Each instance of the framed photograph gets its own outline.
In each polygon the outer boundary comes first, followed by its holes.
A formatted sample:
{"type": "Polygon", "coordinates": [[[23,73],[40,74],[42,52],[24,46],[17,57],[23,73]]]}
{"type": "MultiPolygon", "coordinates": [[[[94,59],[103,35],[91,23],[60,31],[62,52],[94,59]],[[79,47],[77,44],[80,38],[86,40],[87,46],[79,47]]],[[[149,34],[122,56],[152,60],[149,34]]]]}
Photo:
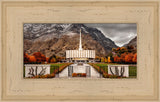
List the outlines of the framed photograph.
{"type": "Polygon", "coordinates": [[[40,23],[35,23],[33,24],[29,23],[25,23],[23,27],[23,32],[24,42],[23,47],[24,53],[23,57],[24,61],[24,70],[23,74],[24,78],[32,78],[30,79],[37,78],[80,78],[80,77],[93,79],[94,78],[136,78],[137,72],[137,27],[136,23],[103,23],[79,24],[73,23],[75,24],[53,23],[46,23],[48,24],[40,23]]]}
{"type": "Polygon", "coordinates": [[[83,0],[75,1],[63,0],[65,1],[51,0],[47,1],[43,0],[38,1],[34,0],[30,1],[5,0],[1,2],[1,70],[0,68],[1,75],[0,79],[2,83],[0,86],[1,91],[0,96],[1,101],[60,101],[139,101],[144,101],[159,102],[159,28],[159,1],[144,0],[143,2],[137,1],[128,1],[90,0],[83,0]]]}

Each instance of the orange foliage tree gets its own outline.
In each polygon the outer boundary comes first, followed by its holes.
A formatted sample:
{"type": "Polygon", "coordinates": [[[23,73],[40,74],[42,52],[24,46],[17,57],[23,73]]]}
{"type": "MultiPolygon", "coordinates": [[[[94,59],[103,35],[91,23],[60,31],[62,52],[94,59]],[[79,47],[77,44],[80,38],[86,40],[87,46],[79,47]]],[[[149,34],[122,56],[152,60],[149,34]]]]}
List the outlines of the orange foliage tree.
{"type": "Polygon", "coordinates": [[[48,56],[47,58],[46,56],[46,62],[50,61],[49,60],[48,56]]]}
{"type": "Polygon", "coordinates": [[[131,45],[132,46],[127,46],[127,48],[125,47],[112,48],[112,52],[110,56],[112,56],[114,60],[113,61],[117,63],[137,63],[137,56],[136,49],[131,45]]]}
{"type": "Polygon", "coordinates": [[[113,62],[111,60],[111,58],[112,57],[108,56],[108,63],[109,63],[113,62]]]}
{"type": "Polygon", "coordinates": [[[32,62],[36,62],[36,60],[35,56],[29,56],[29,61],[32,62]]]}
{"type": "Polygon", "coordinates": [[[125,58],[127,54],[125,53],[123,53],[123,55],[122,53],[120,57],[121,61],[122,62],[124,63],[125,62],[125,58]]]}
{"type": "Polygon", "coordinates": [[[114,62],[118,62],[117,63],[121,62],[121,61],[120,57],[116,56],[114,58],[114,62]]]}
{"type": "Polygon", "coordinates": [[[24,52],[24,63],[26,63],[30,62],[29,59],[29,55],[28,54],[24,52]]]}
{"type": "Polygon", "coordinates": [[[41,62],[39,63],[44,62],[46,61],[46,57],[42,54],[40,52],[36,52],[32,55],[35,56],[36,60],[36,62],[41,62]]]}
{"type": "Polygon", "coordinates": [[[130,53],[126,55],[125,58],[125,62],[128,63],[134,63],[132,61],[133,57],[133,53],[130,53]]]}
{"type": "Polygon", "coordinates": [[[105,62],[105,58],[103,57],[101,57],[101,62],[105,62]]]}
{"type": "Polygon", "coordinates": [[[56,63],[56,58],[52,58],[50,61],[50,63],[56,63]]]}
{"type": "Polygon", "coordinates": [[[119,47],[115,50],[118,51],[120,50],[120,47],[119,47]]]}
{"type": "Polygon", "coordinates": [[[136,52],[133,56],[132,62],[133,61],[135,63],[137,63],[137,54],[136,52]]]}

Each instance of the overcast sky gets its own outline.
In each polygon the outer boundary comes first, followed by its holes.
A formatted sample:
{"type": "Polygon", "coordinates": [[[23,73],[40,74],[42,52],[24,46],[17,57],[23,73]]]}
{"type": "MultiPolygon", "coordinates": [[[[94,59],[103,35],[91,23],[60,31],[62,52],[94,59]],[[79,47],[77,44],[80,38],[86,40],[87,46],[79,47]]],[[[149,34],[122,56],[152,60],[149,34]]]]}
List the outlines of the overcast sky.
{"type": "Polygon", "coordinates": [[[112,24],[107,23],[105,24],[84,24],[89,27],[93,27],[98,29],[101,30],[102,33],[107,37],[114,41],[116,45],[120,46],[124,46],[122,45],[126,44],[132,39],[136,36],[137,36],[137,25],[135,23],[131,23],[127,24],[126,23],[124,24],[120,24],[116,23],[112,24]]]}

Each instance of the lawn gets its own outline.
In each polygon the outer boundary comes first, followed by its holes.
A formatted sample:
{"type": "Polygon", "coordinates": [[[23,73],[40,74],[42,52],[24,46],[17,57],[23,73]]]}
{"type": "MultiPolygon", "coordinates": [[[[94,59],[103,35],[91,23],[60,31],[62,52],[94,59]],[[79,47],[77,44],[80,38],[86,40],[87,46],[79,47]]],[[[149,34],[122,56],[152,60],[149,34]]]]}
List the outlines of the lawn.
{"type": "Polygon", "coordinates": [[[64,63],[53,63],[51,64],[50,65],[50,73],[53,73],[55,69],[57,69],[62,66],[66,64],[64,63]]]}
{"type": "MultiPolygon", "coordinates": [[[[137,66],[129,65],[129,78],[136,78],[137,74],[137,66]]],[[[120,64],[115,64],[111,63],[113,64],[101,63],[96,63],[95,65],[99,66],[100,67],[106,72],[108,73],[108,65],[118,65],[120,64]]]]}

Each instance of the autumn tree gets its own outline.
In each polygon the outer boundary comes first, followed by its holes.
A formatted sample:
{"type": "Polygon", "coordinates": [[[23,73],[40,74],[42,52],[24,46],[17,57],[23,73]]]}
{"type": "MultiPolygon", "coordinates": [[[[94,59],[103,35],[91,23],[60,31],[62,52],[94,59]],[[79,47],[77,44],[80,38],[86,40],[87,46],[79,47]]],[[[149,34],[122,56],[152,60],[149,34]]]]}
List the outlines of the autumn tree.
{"type": "Polygon", "coordinates": [[[111,60],[111,58],[112,57],[108,56],[108,63],[109,63],[113,62],[111,60]]]}
{"type": "Polygon", "coordinates": [[[48,64],[49,59],[50,58],[46,57],[46,61],[48,64]]]}
{"type": "Polygon", "coordinates": [[[132,61],[133,57],[133,53],[128,53],[125,57],[125,62],[128,63],[134,63],[132,61]]]}
{"type": "Polygon", "coordinates": [[[36,60],[36,62],[40,62],[39,63],[47,61],[46,60],[46,59],[45,55],[44,55],[39,52],[36,52],[32,55],[35,56],[36,60]]]}
{"type": "Polygon", "coordinates": [[[133,56],[132,62],[135,63],[137,63],[137,54],[136,52],[133,56]]]}
{"type": "Polygon", "coordinates": [[[112,51],[115,52],[116,50],[116,48],[112,48],[112,51]]]}
{"type": "Polygon", "coordinates": [[[125,47],[121,47],[119,51],[119,54],[122,54],[128,51],[127,50],[125,47]]]}
{"type": "Polygon", "coordinates": [[[113,64],[114,61],[114,57],[112,56],[110,56],[110,59],[113,64]]]}
{"type": "Polygon", "coordinates": [[[49,57],[49,59],[48,59],[48,63],[52,63],[56,61],[56,55],[53,54],[52,56],[49,57]],[[54,58],[54,59],[53,59],[54,58]],[[53,61],[54,60],[54,61],[53,61]]]}
{"type": "Polygon", "coordinates": [[[114,62],[118,62],[117,63],[121,62],[120,57],[116,56],[114,58],[114,62]]]}
{"type": "Polygon", "coordinates": [[[24,63],[29,63],[29,55],[28,54],[24,52],[24,63]]]}
{"type": "Polygon", "coordinates": [[[106,64],[108,62],[107,58],[105,58],[104,61],[106,64]]]}
{"type": "Polygon", "coordinates": [[[104,62],[105,60],[105,58],[103,57],[101,57],[101,62],[104,62]]]}
{"type": "Polygon", "coordinates": [[[118,51],[120,50],[120,47],[119,47],[115,50],[118,51]]]}
{"type": "Polygon", "coordinates": [[[98,56],[96,56],[95,59],[99,60],[102,59],[98,56]]]}
{"type": "Polygon", "coordinates": [[[62,57],[58,56],[56,56],[56,61],[59,62],[63,59],[62,57]]]}
{"type": "Polygon", "coordinates": [[[53,57],[50,61],[50,63],[56,63],[56,58],[53,57]]]}
{"type": "Polygon", "coordinates": [[[137,53],[136,55],[137,50],[133,47],[135,46],[129,45],[131,46],[124,47],[112,48],[112,52],[110,52],[111,60],[114,60],[111,62],[122,63],[136,63],[137,61],[137,53]]]}
{"type": "Polygon", "coordinates": [[[122,53],[124,54],[121,54],[120,58],[122,63],[125,63],[125,58],[127,54],[126,53],[122,53]]]}
{"type": "Polygon", "coordinates": [[[36,60],[35,56],[29,56],[29,60],[31,63],[36,62],[36,60]]]}
{"type": "Polygon", "coordinates": [[[127,46],[128,52],[130,52],[130,53],[134,51],[135,50],[133,46],[131,45],[129,46],[127,46]]]}

